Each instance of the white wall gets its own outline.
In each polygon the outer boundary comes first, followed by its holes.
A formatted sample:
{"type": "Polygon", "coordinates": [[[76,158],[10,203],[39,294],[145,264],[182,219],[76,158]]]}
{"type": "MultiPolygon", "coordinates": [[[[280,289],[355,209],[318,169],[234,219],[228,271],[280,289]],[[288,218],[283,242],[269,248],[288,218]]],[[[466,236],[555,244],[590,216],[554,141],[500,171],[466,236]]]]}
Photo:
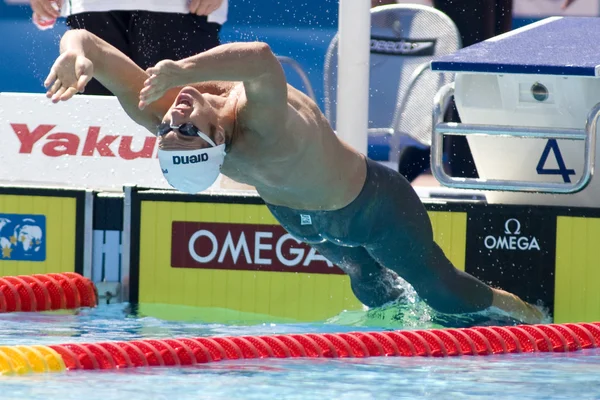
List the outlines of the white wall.
{"type": "MultiPolygon", "coordinates": [[[[514,7],[513,12],[514,17],[521,18],[542,18],[550,16],[564,15],[579,16],[596,16],[600,15],[600,0],[576,0],[565,10],[560,9],[565,0],[513,0],[514,7]]],[[[405,3],[420,4],[432,6],[431,0],[397,0],[397,3],[405,3]]]]}
{"type": "Polygon", "coordinates": [[[598,16],[600,13],[600,0],[576,0],[565,10],[561,10],[564,0],[514,0],[514,6],[513,15],[516,17],[532,17],[536,18],[540,17],[557,16],[598,16]]]}

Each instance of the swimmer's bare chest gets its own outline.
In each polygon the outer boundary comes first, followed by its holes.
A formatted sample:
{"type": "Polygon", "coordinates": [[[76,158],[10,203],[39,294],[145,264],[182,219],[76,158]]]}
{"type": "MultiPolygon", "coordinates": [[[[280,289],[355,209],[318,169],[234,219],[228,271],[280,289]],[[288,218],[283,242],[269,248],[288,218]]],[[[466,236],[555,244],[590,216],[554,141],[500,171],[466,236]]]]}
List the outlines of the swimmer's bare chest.
{"type": "Polygon", "coordinates": [[[222,173],[235,181],[253,186],[267,203],[299,209],[336,209],[347,205],[360,191],[365,178],[361,174],[364,163],[362,157],[340,141],[332,130],[329,124],[316,105],[303,94],[290,87],[288,91],[288,108],[285,121],[269,121],[281,126],[278,135],[267,136],[253,130],[248,129],[241,118],[236,125],[236,129],[229,153],[222,168],[222,173]]]}

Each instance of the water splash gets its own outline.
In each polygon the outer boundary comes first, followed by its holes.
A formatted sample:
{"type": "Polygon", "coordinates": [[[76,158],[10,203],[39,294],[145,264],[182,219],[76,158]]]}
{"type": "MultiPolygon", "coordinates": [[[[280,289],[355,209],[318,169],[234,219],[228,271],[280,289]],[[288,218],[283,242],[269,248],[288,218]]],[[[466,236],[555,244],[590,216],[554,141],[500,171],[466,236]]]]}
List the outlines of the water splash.
{"type": "MultiPolygon", "coordinates": [[[[404,292],[404,296],[397,300],[377,308],[365,308],[361,310],[344,311],[336,316],[325,321],[326,324],[389,329],[420,329],[443,328],[460,328],[476,326],[497,326],[518,325],[522,323],[515,319],[509,314],[494,307],[475,313],[461,314],[446,314],[436,311],[425,303],[417,294],[413,287],[399,278],[398,285],[404,292]]],[[[553,322],[548,307],[539,302],[535,306],[544,316],[541,322],[545,324],[553,322]]]]}

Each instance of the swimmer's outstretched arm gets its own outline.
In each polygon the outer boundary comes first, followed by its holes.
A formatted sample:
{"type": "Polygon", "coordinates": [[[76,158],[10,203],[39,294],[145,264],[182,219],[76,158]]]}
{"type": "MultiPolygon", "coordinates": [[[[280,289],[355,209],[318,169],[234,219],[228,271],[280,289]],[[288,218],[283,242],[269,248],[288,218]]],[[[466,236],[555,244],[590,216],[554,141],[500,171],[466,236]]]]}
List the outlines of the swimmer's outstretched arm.
{"type": "Polygon", "coordinates": [[[143,87],[148,75],[129,58],[113,46],[89,32],[84,30],[69,30],[63,36],[60,43],[60,55],[52,67],[45,84],[48,89],[47,96],[52,98],[52,102],[65,101],[71,98],[75,93],[84,91],[85,86],[93,77],[99,81],[117,97],[124,109],[133,120],[155,133],[156,127],[174,99],[176,93],[169,93],[146,110],[140,110],[137,106],[139,92],[143,87]]]}
{"type": "Polygon", "coordinates": [[[207,81],[232,81],[243,82],[245,91],[246,102],[241,109],[246,116],[245,120],[259,126],[261,132],[271,129],[281,129],[278,125],[272,122],[281,122],[287,109],[287,83],[282,66],[267,44],[259,42],[244,42],[225,44],[188,58],[177,61],[166,60],[159,62],[156,66],[145,70],[151,76],[145,83],[145,87],[141,90],[139,108],[144,109],[162,96],[171,88],[207,81]]]}

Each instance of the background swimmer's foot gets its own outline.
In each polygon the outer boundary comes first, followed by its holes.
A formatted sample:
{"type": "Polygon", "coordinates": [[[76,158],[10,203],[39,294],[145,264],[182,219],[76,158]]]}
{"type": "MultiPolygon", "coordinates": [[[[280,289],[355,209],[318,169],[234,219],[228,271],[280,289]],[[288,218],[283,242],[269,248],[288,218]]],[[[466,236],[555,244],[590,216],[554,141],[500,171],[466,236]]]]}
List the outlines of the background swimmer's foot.
{"type": "Polygon", "coordinates": [[[509,316],[523,323],[530,324],[538,324],[543,322],[544,318],[544,313],[536,307],[522,300],[517,296],[505,291],[498,289],[492,289],[493,293],[492,308],[496,308],[504,312],[509,316]]]}

